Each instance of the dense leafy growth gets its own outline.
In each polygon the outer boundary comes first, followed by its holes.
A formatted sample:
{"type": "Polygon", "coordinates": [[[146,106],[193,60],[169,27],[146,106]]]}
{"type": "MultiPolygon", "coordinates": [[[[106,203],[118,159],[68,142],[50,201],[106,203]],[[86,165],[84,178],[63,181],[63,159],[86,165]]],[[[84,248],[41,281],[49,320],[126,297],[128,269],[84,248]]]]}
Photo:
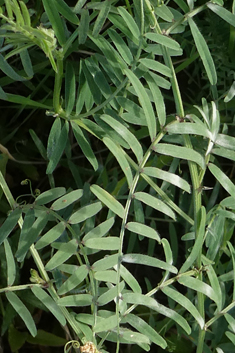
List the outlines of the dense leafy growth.
{"type": "Polygon", "coordinates": [[[234,63],[235,1],[228,1],[225,8],[223,1],[143,0],[128,1],[110,0],[96,1],[42,0],[0,0],[0,7],[0,97],[2,106],[0,137],[1,226],[0,231],[1,278],[1,333],[6,351],[23,352],[27,348],[40,352],[40,345],[49,346],[48,351],[78,351],[86,353],[151,352],[223,353],[235,351],[235,296],[234,277],[235,255],[233,234],[235,214],[235,190],[232,164],[235,160],[234,113],[234,63]]]}

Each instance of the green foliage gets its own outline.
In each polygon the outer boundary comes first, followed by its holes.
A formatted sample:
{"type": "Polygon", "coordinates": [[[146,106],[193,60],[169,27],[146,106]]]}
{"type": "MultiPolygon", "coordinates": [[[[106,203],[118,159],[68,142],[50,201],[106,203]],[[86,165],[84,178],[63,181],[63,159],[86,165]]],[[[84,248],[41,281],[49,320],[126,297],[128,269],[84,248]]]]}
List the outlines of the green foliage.
{"type": "Polygon", "coordinates": [[[99,2],[79,0],[71,6],[70,1],[60,0],[27,1],[1,0],[0,54],[2,115],[0,134],[1,161],[0,165],[1,207],[0,249],[1,259],[1,333],[6,343],[6,331],[11,351],[16,352],[26,345],[64,346],[64,352],[78,349],[84,353],[141,351],[170,352],[224,353],[234,351],[235,327],[233,315],[235,294],[234,278],[235,254],[233,237],[235,214],[235,192],[232,163],[235,159],[235,141],[233,125],[234,97],[234,1],[231,10],[218,0],[203,4],[199,1],[169,1],[142,0],[130,2],[104,0],[99,2]],[[46,317],[55,318],[50,331],[37,329],[36,315],[38,307],[46,317]],[[26,195],[6,182],[12,172],[18,184],[25,174],[28,179],[22,182],[26,195]],[[224,65],[219,61],[220,45],[224,47],[224,65]],[[219,43],[216,35],[220,30],[225,43],[219,43]],[[221,30],[214,23],[218,20],[221,30]],[[231,77],[223,77],[229,71],[231,77]]]}

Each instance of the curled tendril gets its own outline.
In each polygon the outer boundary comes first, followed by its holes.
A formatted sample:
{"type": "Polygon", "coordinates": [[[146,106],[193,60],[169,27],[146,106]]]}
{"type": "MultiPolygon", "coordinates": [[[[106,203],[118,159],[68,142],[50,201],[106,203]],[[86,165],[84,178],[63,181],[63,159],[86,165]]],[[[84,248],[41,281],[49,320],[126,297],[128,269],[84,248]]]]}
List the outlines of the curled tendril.
{"type": "Polygon", "coordinates": [[[21,185],[26,185],[31,182],[30,181],[29,179],[28,179],[24,179],[26,180],[21,181],[21,185]]]}
{"type": "Polygon", "coordinates": [[[64,353],[68,353],[71,348],[78,348],[80,347],[80,343],[76,340],[72,340],[68,342],[67,342],[65,346],[64,347],[64,353]]]}
{"type": "Polygon", "coordinates": [[[41,192],[40,191],[39,189],[35,189],[34,193],[35,197],[39,196],[41,192]]]}

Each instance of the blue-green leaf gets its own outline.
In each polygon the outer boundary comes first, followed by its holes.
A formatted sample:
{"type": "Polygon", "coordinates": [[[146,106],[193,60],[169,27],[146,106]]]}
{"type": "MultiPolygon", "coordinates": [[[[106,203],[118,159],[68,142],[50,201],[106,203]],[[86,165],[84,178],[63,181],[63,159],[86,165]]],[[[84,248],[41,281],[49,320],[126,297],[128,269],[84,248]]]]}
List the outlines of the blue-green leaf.
{"type": "Polygon", "coordinates": [[[102,2],[101,3],[102,7],[101,8],[97,18],[96,19],[93,29],[92,35],[95,37],[98,36],[98,35],[102,28],[109,13],[111,6],[111,2],[110,0],[106,0],[102,2]]]}
{"type": "Polygon", "coordinates": [[[124,209],[122,205],[110,194],[99,186],[97,185],[92,185],[90,188],[90,189],[95,196],[102,202],[111,210],[121,218],[125,217],[124,216],[124,209]]]}
{"type": "Polygon", "coordinates": [[[207,73],[208,78],[211,84],[211,85],[215,85],[217,82],[217,76],[215,66],[211,55],[205,40],[198,28],[197,26],[191,17],[188,17],[188,21],[196,47],[201,58],[204,66],[207,73]]]}
{"type": "Polygon", "coordinates": [[[35,337],[37,333],[37,330],[33,319],[29,311],[24,304],[18,297],[16,294],[10,291],[5,293],[8,300],[15,310],[20,316],[24,322],[30,333],[33,337],[35,337]]]}
{"type": "Polygon", "coordinates": [[[46,174],[52,174],[58,163],[63,153],[67,143],[68,137],[69,128],[69,124],[68,121],[65,121],[64,125],[60,132],[59,132],[58,136],[55,141],[55,145],[51,148],[53,148],[53,150],[50,155],[49,160],[48,166],[47,167],[46,174]]]}
{"type": "Polygon", "coordinates": [[[179,314],[175,311],[160,304],[154,299],[145,295],[138,293],[123,293],[123,300],[124,300],[129,303],[137,305],[143,305],[148,307],[165,316],[168,317],[173,320],[183,328],[187,334],[191,334],[191,329],[187,321],[179,314]]]}
{"type": "Polygon", "coordinates": [[[63,297],[58,299],[57,304],[60,306],[71,306],[80,307],[87,306],[92,304],[93,297],[89,294],[80,294],[76,295],[71,295],[63,297]]]}
{"type": "Polygon", "coordinates": [[[147,255],[139,254],[124,254],[122,258],[122,262],[132,263],[145,265],[155,267],[171,272],[175,274],[178,272],[177,268],[165,262],[147,255]]]}
{"type": "Polygon", "coordinates": [[[68,61],[66,61],[65,80],[65,109],[66,115],[68,118],[73,109],[75,101],[76,89],[75,85],[76,85],[75,73],[74,68],[72,63],[68,61]]]}
{"type": "Polygon", "coordinates": [[[106,238],[92,238],[87,240],[83,242],[85,246],[92,249],[107,250],[118,250],[120,246],[120,239],[117,237],[112,237],[110,236],[106,238]]]}
{"type": "Polygon", "coordinates": [[[61,222],[59,223],[53,227],[41,237],[38,241],[35,246],[35,248],[39,250],[40,249],[44,247],[49,245],[59,238],[62,234],[66,227],[66,223],[65,222],[61,222]]]}
{"type": "Polygon", "coordinates": [[[46,266],[45,265],[46,270],[50,271],[57,267],[63,263],[73,255],[76,254],[77,248],[78,246],[77,241],[75,238],[67,243],[60,243],[62,246],[48,262],[46,266]]]}
{"type": "Polygon", "coordinates": [[[160,154],[167,155],[181,159],[189,160],[194,162],[197,163],[203,170],[205,167],[205,163],[204,159],[201,154],[194,150],[189,148],[171,144],[170,144],[161,143],[153,147],[154,151],[160,154]]]}
{"type": "Polygon", "coordinates": [[[39,287],[34,286],[31,289],[34,294],[49,310],[56,318],[60,323],[63,326],[67,325],[66,324],[66,320],[60,308],[54,300],[48,295],[46,291],[39,287]]]}
{"type": "Polygon", "coordinates": [[[118,11],[120,15],[121,15],[130,31],[131,31],[132,34],[138,41],[140,36],[140,31],[138,26],[131,15],[129,13],[124,7],[118,7],[118,11]]]}
{"type": "Polygon", "coordinates": [[[158,168],[152,167],[146,167],[144,168],[143,169],[143,173],[149,176],[163,180],[176,186],[189,193],[191,192],[191,188],[188,182],[184,179],[173,173],[168,172],[158,168]]]}
{"type": "Polygon", "coordinates": [[[181,48],[178,42],[177,42],[173,39],[162,34],[150,32],[145,34],[145,37],[151,40],[168,48],[176,50],[180,50],[181,48]]]}
{"type": "Polygon", "coordinates": [[[66,189],[63,187],[57,187],[55,188],[54,188],[44,192],[38,196],[35,200],[36,205],[44,205],[60,197],[66,193],[66,189]]]}
{"type": "Polygon", "coordinates": [[[58,294],[61,295],[62,295],[72,290],[76,287],[81,283],[83,282],[83,281],[86,277],[89,271],[89,270],[86,265],[82,265],[66,280],[58,290],[58,294]]]}
{"type": "Polygon", "coordinates": [[[126,225],[126,229],[127,229],[132,232],[155,240],[159,242],[160,244],[161,240],[160,237],[157,231],[154,229],[144,224],[143,224],[136,222],[128,222],[126,225]]]}
{"type": "Polygon", "coordinates": [[[164,202],[157,198],[153,196],[143,192],[137,192],[132,196],[138,200],[139,200],[150,206],[155,209],[167,215],[173,219],[175,219],[175,215],[171,208],[164,203],[164,202]]]}
{"type": "Polygon", "coordinates": [[[12,286],[15,280],[16,276],[16,269],[15,262],[11,247],[7,239],[5,239],[4,242],[4,246],[6,258],[7,266],[7,284],[8,286],[12,286]]]}
{"type": "Polygon", "coordinates": [[[234,198],[235,198],[235,186],[231,180],[230,179],[220,168],[215,165],[211,163],[210,163],[208,167],[210,171],[219,182],[224,189],[234,198]]]}
{"type": "Polygon", "coordinates": [[[151,102],[145,89],[140,81],[137,77],[131,70],[128,69],[124,71],[126,74],[133,86],[139,99],[140,103],[143,108],[145,115],[149,132],[152,141],[155,138],[156,134],[156,118],[154,114],[151,102]]]}
{"type": "Polygon", "coordinates": [[[80,223],[86,220],[95,215],[102,209],[102,205],[101,202],[97,202],[83,207],[78,210],[71,215],[68,221],[71,224],[75,224],[80,223]]]}
{"type": "Polygon", "coordinates": [[[142,161],[143,157],[143,151],[141,146],[139,142],[135,136],[122,124],[121,123],[110,116],[105,114],[103,114],[100,118],[104,121],[114,129],[129,145],[136,157],[139,163],[142,161]]]}
{"type": "Polygon", "coordinates": [[[57,5],[55,0],[41,0],[43,1],[43,5],[44,7],[50,22],[57,38],[61,46],[63,46],[64,45],[66,41],[65,32],[65,28],[58,11],[57,5]]]}
{"type": "Polygon", "coordinates": [[[143,334],[151,340],[152,342],[161,347],[164,349],[167,347],[167,344],[163,337],[161,337],[157,331],[153,329],[150,325],[148,325],[146,321],[137,316],[132,314],[128,314],[125,318],[128,323],[137,330],[141,333],[143,334]]]}
{"type": "Polygon", "coordinates": [[[50,208],[53,210],[57,211],[69,206],[70,205],[81,198],[83,194],[83,190],[81,189],[77,189],[79,190],[74,190],[58,199],[52,204],[50,208]]]}
{"type": "Polygon", "coordinates": [[[208,2],[206,5],[215,13],[224,20],[232,26],[235,27],[235,14],[233,13],[232,13],[223,7],[216,4],[211,3],[213,2],[208,2]]]}
{"type": "Polygon", "coordinates": [[[0,246],[2,243],[8,236],[14,228],[16,225],[20,217],[21,217],[22,211],[20,208],[16,208],[14,211],[10,212],[8,216],[0,228],[0,246]]]}
{"type": "Polygon", "coordinates": [[[76,123],[77,122],[71,122],[72,127],[74,135],[85,157],[86,157],[93,167],[95,171],[98,169],[98,162],[91,148],[90,144],[86,138],[83,132],[80,128],[76,123]]]}

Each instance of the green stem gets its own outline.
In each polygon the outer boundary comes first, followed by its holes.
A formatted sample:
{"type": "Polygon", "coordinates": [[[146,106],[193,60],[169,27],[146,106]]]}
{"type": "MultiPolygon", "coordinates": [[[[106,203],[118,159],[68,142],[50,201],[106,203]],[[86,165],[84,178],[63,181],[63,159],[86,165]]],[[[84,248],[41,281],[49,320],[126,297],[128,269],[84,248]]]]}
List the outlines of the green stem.
{"type": "Polygon", "coordinates": [[[62,84],[63,74],[63,57],[64,59],[62,52],[57,52],[57,73],[55,73],[55,80],[53,96],[53,104],[54,110],[56,114],[59,114],[61,110],[60,100],[60,96],[62,84]]]}

